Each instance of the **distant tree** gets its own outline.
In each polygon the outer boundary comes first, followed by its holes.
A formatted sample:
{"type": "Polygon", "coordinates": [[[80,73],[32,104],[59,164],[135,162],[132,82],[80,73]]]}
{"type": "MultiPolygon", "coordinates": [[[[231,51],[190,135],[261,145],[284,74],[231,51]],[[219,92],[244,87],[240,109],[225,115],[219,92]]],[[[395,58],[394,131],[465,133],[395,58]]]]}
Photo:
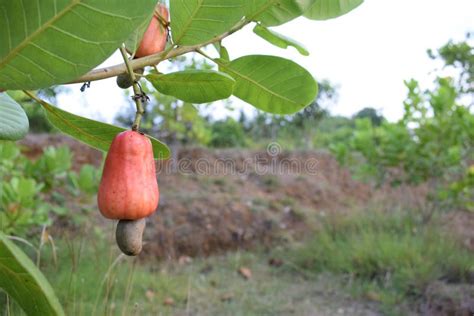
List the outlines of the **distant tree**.
{"type": "Polygon", "coordinates": [[[327,80],[322,80],[319,84],[319,92],[317,97],[309,106],[293,115],[276,115],[260,112],[258,112],[248,124],[248,129],[249,137],[256,139],[276,139],[283,134],[292,139],[295,144],[303,145],[306,148],[312,148],[312,140],[317,129],[318,125],[321,120],[329,115],[328,109],[337,102],[337,87],[327,80]]]}
{"type": "Polygon", "coordinates": [[[374,126],[380,126],[385,120],[386,119],[382,115],[378,113],[378,111],[373,108],[369,107],[365,107],[354,115],[354,119],[361,119],[366,118],[370,119],[370,120],[374,126]]]}
{"type": "Polygon", "coordinates": [[[474,36],[474,32],[472,33],[467,33],[464,41],[458,42],[457,43],[450,41],[435,52],[432,49],[428,50],[428,55],[433,59],[441,59],[444,63],[445,67],[451,67],[456,69],[460,72],[457,83],[461,93],[474,93],[474,50],[473,46],[474,36]]]}
{"type": "Polygon", "coordinates": [[[240,147],[246,144],[244,131],[242,125],[238,122],[232,118],[227,118],[227,119],[214,122],[212,125],[211,140],[210,142],[211,146],[220,148],[225,147],[240,147]]]}

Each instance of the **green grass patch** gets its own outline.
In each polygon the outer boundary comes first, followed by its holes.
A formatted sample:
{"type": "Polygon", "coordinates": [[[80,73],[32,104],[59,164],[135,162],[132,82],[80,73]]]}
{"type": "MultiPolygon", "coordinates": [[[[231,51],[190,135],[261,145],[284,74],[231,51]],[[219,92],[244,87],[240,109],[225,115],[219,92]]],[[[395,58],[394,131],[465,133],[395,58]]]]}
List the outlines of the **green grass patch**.
{"type": "Polygon", "coordinates": [[[329,271],[333,273],[347,275],[353,291],[358,295],[370,296],[388,306],[415,300],[421,296],[430,282],[445,279],[461,283],[468,281],[474,272],[474,254],[465,249],[452,238],[443,232],[435,222],[425,226],[412,214],[396,212],[388,213],[369,212],[364,214],[356,214],[344,218],[338,217],[324,219],[323,226],[309,242],[299,249],[292,251],[291,255],[295,263],[306,271],[317,272],[329,271]]]}

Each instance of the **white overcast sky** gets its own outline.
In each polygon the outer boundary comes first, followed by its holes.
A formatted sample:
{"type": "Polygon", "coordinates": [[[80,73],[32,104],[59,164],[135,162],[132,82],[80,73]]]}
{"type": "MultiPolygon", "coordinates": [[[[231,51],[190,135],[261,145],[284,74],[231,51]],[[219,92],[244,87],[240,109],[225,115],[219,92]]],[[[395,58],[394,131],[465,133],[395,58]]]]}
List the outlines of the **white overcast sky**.
{"type": "MultiPolygon", "coordinates": [[[[366,0],[363,4],[354,11],[342,17],[327,21],[315,21],[299,18],[274,29],[279,32],[303,43],[310,52],[310,56],[306,57],[300,55],[292,48],[285,50],[273,46],[252,33],[252,27],[248,27],[224,40],[224,44],[228,49],[232,58],[250,54],[264,54],[277,55],[291,59],[305,67],[318,79],[328,79],[339,86],[339,103],[333,108],[329,109],[333,114],[352,115],[363,107],[370,106],[381,110],[383,114],[391,120],[396,120],[401,116],[406,92],[403,81],[412,78],[418,79],[423,85],[428,86],[433,79],[428,74],[437,67],[435,63],[427,57],[426,50],[438,48],[451,39],[462,40],[468,31],[474,31],[474,0],[366,0]]],[[[59,95],[59,106],[74,113],[111,122],[116,112],[120,107],[133,106],[129,101],[124,99],[122,91],[115,86],[115,78],[92,83],[92,87],[84,93],[79,92],[80,85],[70,85],[71,93],[59,95]]],[[[217,119],[230,113],[219,104],[212,106],[217,119]]],[[[234,106],[252,112],[252,107],[235,99],[234,106]]],[[[105,64],[110,65],[120,63],[122,59],[115,53],[105,64]]]]}

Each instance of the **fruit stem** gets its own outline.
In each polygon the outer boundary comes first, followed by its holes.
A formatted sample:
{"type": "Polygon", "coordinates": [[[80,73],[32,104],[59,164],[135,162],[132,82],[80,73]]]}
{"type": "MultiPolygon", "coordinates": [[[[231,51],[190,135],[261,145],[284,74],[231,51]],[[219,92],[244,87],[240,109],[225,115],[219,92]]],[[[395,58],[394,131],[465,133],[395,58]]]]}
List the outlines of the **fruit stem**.
{"type": "Polygon", "coordinates": [[[140,123],[143,115],[145,111],[142,104],[142,99],[141,97],[143,94],[137,80],[127,54],[126,49],[124,44],[121,45],[120,51],[124,60],[125,66],[126,64],[127,71],[133,84],[132,85],[134,93],[134,97],[133,98],[135,102],[137,111],[136,110],[136,115],[132,126],[132,130],[139,131],[140,123]]]}

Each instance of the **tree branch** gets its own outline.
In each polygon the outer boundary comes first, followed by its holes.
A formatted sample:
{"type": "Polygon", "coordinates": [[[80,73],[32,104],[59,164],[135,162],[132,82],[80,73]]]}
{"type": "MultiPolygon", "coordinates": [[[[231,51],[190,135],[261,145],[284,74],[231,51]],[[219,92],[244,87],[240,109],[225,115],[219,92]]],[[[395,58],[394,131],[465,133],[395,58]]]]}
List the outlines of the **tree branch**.
{"type": "MultiPolygon", "coordinates": [[[[132,60],[129,63],[133,71],[134,70],[148,66],[155,65],[164,60],[186,54],[190,52],[194,52],[199,49],[210,44],[220,41],[230,35],[241,29],[250,22],[244,19],[237,23],[232,29],[217,37],[205,43],[191,46],[185,46],[173,48],[171,50],[132,60]]],[[[82,83],[83,82],[95,81],[117,76],[123,73],[127,72],[127,67],[124,62],[123,64],[116,65],[93,70],[86,74],[72,81],[64,84],[82,83]]]]}

